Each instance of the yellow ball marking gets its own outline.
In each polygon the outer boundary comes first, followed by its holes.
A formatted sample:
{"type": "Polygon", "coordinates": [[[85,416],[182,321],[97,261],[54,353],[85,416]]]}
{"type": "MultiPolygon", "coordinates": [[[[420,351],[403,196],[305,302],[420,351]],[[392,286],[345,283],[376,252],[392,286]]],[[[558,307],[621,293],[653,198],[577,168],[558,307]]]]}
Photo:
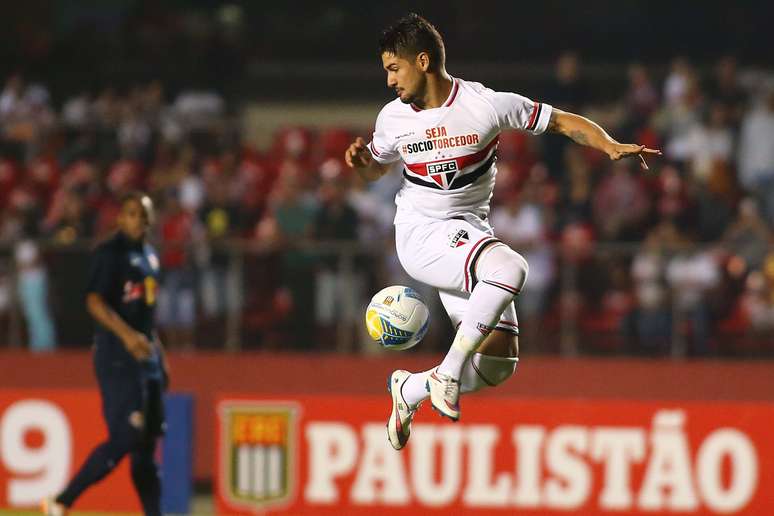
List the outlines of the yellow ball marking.
{"type": "Polygon", "coordinates": [[[366,317],[365,321],[368,332],[372,339],[378,341],[381,339],[382,333],[381,319],[377,311],[373,309],[368,309],[366,313],[366,317]]]}

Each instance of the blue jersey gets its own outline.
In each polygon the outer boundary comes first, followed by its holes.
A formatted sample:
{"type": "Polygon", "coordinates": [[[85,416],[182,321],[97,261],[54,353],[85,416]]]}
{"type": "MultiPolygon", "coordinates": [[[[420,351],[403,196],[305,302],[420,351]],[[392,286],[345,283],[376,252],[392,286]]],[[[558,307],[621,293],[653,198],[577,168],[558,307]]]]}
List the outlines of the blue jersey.
{"type": "MultiPolygon", "coordinates": [[[[110,308],[116,312],[130,327],[144,334],[153,342],[154,336],[154,314],[157,297],[160,268],[157,253],[151,245],[142,241],[133,241],[120,232],[99,245],[94,253],[87,292],[99,294],[110,308]]],[[[125,362],[132,365],[136,362],[126,349],[120,339],[107,329],[98,324],[96,331],[96,345],[113,361],[125,362]]],[[[152,357],[142,363],[142,370],[153,376],[160,376],[161,372],[159,355],[156,350],[152,357]]]]}

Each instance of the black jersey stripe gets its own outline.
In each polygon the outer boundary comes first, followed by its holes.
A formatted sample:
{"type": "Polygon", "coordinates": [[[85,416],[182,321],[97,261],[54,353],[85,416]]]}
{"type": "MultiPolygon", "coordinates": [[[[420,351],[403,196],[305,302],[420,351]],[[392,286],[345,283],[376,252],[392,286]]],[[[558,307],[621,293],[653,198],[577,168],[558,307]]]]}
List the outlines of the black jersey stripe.
{"type": "MultiPolygon", "coordinates": [[[[479,167],[470,173],[455,177],[452,183],[449,187],[450,190],[458,189],[473,183],[474,182],[488,171],[496,160],[496,154],[494,151],[491,156],[479,167]]],[[[435,189],[443,190],[443,188],[433,181],[425,181],[415,176],[409,175],[407,170],[404,166],[403,174],[405,179],[415,184],[435,189]]]]}

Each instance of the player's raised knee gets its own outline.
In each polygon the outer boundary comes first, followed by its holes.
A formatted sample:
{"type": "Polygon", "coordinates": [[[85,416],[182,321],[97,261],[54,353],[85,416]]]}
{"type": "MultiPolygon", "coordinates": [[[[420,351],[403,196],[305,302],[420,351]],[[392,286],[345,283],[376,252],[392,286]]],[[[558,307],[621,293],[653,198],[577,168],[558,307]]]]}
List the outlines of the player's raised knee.
{"type": "Polygon", "coordinates": [[[480,259],[476,269],[478,280],[509,291],[515,295],[518,295],[526,282],[529,270],[528,263],[524,257],[504,244],[495,244],[480,259]]]}
{"type": "Polygon", "coordinates": [[[515,373],[518,362],[518,357],[506,357],[486,355],[479,353],[474,353],[469,360],[464,369],[461,380],[461,384],[462,392],[466,393],[475,392],[486,387],[493,387],[502,384],[515,373]]]}

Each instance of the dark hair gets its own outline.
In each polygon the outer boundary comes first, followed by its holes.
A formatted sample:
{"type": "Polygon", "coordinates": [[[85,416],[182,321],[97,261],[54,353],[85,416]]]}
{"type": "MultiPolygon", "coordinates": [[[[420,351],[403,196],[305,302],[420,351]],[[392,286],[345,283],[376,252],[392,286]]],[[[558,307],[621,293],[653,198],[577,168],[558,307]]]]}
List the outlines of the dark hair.
{"type": "Polygon", "coordinates": [[[388,53],[403,57],[413,57],[425,51],[430,57],[430,70],[437,71],[443,67],[445,62],[445,49],[442,37],[436,28],[426,19],[415,13],[411,13],[403,17],[383,31],[379,41],[379,54],[388,53]]]}
{"type": "Polygon", "coordinates": [[[134,201],[142,204],[142,198],[148,196],[144,192],[136,190],[130,191],[122,194],[119,199],[120,205],[122,206],[129,202],[134,201]]]}
{"type": "Polygon", "coordinates": [[[123,208],[128,202],[137,202],[142,208],[148,222],[153,223],[155,216],[153,203],[148,195],[141,191],[131,191],[120,196],[120,206],[123,208]]]}

